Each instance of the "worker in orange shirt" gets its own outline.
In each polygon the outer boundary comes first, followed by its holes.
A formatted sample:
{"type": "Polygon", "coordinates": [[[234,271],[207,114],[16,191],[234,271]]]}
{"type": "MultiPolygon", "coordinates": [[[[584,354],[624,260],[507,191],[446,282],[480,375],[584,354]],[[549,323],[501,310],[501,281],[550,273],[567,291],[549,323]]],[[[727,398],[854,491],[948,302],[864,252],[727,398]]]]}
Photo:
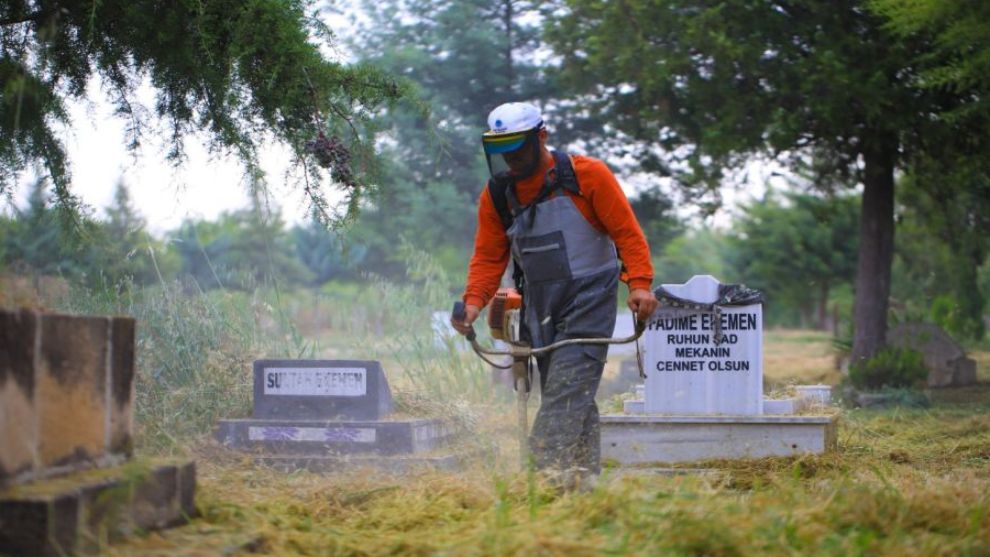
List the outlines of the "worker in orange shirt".
{"type": "MultiPolygon", "coordinates": [[[[620,279],[629,286],[628,306],[640,320],[646,320],[659,305],[651,289],[653,271],[646,239],[616,178],[603,162],[592,158],[550,151],[547,147],[548,134],[540,110],[529,103],[506,103],[495,108],[488,117],[489,130],[483,134],[483,144],[492,177],[480,195],[477,232],[464,295],[465,311],[462,320],[452,319],[452,325],[464,335],[495,293],[510,259],[514,261],[517,284],[523,291],[523,327],[533,348],[572,338],[611,337],[617,314],[617,290],[620,279]]],[[[576,345],[561,348],[537,359],[542,395],[529,443],[535,467],[568,472],[580,478],[600,472],[600,441],[599,418],[595,397],[604,367],[607,345],[576,345]]]]}

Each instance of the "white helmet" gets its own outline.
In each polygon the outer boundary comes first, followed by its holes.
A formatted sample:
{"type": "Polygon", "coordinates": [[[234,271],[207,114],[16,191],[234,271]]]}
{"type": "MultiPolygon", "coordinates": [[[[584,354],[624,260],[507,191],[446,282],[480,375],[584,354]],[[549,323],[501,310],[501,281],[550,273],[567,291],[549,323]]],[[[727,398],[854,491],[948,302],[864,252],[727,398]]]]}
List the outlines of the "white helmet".
{"type": "Polygon", "coordinates": [[[520,102],[510,102],[501,105],[492,110],[488,117],[489,130],[483,134],[482,139],[484,150],[490,171],[493,177],[504,174],[506,168],[498,156],[493,160],[492,155],[501,155],[521,149],[527,144],[531,145],[536,155],[534,162],[538,166],[538,154],[539,144],[536,139],[537,133],[545,127],[542,115],[539,109],[532,104],[520,102]]]}

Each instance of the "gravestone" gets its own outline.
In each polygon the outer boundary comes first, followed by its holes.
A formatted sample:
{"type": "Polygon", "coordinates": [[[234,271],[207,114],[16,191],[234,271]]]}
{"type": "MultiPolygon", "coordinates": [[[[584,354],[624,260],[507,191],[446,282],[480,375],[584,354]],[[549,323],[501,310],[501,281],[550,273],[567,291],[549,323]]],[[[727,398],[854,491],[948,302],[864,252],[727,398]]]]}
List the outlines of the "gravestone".
{"type": "Polygon", "coordinates": [[[962,347],[937,325],[926,323],[902,323],[890,330],[887,335],[888,344],[903,348],[911,348],[922,353],[926,367],[929,372],[926,384],[931,387],[957,387],[973,385],[976,381],[976,364],[974,360],[967,357],[962,347]]]}
{"type": "MultiPolygon", "coordinates": [[[[837,423],[833,415],[766,415],[763,394],[762,316],[761,294],[738,285],[721,285],[713,276],[694,276],[685,285],[665,284],[654,292],[662,304],[649,320],[643,337],[645,382],[642,397],[624,401],[624,413],[600,416],[602,459],[621,465],[679,462],[707,459],[754,458],[824,452],[835,448],[837,423]]],[[[794,412],[794,402],[772,401],[773,412],[794,412]]]]}
{"type": "MultiPolygon", "coordinates": [[[[649,321],[644,336],[644,367],[647,374],[645,412],[652,413],[715,415],[719,414],[762,415],[762,327],[762,305],[758,303],[741,306],[722,306],[711,312],[675,306],[664,302],[649,321]]],[[[718,301],[720,283],[713,277],[706,275],[694,277],[683,285],[664,284],[663,289],[678,298],[698,304],[709,305],[718,301]]]]}
{"type": "Polygon", "coordinates": [[[397,419],[392,416],[394,406],[386,376],[379,362],[362,360],[268,360],[254,361],[254,401],[252,418],[220,420],[216,434],[217,440],[232,448],[256,451],[265,456],[262,461],[288,468],[335,468],[341,457],[413,455],[433,450],[447,443],[453,435],[453,428],[439,419],[397,419]]]}
{"type": "Polygon", "coordinates": [[[64,315],[28,309],[0,310],[0,555],[71,555],[99,552],[101,540],[118,538],[138,530],[149,530],[182,523],[194,514],[195,464],[189,460],[133,459],[133,405],[135,382],[135,322],[134,318],[64,315]]]}
{"type": "Polygon", "coordinates": [[[274,419],[333,420],[345,419],[362,420],[379,420],[393,412],[393,402],[384,374],[379,363],[375,361],[341,360],[256,360],[254,364],[254,418],[274,419]]]}

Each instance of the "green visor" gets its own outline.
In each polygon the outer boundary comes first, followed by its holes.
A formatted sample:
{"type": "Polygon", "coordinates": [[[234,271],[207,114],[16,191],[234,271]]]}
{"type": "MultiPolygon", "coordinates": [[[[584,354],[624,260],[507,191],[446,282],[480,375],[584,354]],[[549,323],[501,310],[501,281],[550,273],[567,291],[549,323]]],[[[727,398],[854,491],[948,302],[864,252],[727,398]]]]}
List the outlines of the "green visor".
{"type": "Polygon", "coordinates": [[[524,149],[532,149],[531,168],[518,169],[513,173],[518,177],[529,176],[539,163],[539,142],[537,138],[542,125],[521,132],[502,133],[486,132],[481,136],[487,164],[492,177],[511,174],[505,158],[509,153],[520,152],[524,149]]]}

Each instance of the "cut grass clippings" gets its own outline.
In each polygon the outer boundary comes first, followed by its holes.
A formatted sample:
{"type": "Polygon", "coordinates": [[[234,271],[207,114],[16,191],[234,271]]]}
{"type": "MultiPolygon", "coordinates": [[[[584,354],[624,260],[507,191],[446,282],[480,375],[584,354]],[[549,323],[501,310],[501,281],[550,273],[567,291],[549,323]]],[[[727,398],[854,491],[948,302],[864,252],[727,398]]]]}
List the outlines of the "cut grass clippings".
{"type": "MultiPolygon", "coordinates": [[[[516,472],[517,448],[512,395],[492,386],[486,368],[470,357],[432,343],[429,311],[449,295],[440,279],[405,286],[373,289],[380,303],[370,307],[360,296],[326,299],[331,310],[319,314],[328,321],[297,329],[300,311],[313,306],[312,296],[227,292],[187,295],[183,289],[167,284],[106,306],[75,295],[72,311],[132,314],[138,318],[139,379],[136,412],[138,453],[188,453],[198,461],[197,517],[183,527],[143,534],[102,548],[107,556],[485,555],[638,556],[669,555],[990,555],[990,386],[930,391],[931,408],[844,411],[840,416],[838,450],[824,455],[685,463],[673,467],[682,474],[660,474],[650,470],[607,471],[590,492],[559,493],[530,474],[516,472]],[[283,473],[252,465],[250,456],[230,452],[204,440],[217,419],[249,413],[251,359],[276,356],[381,358],[389,372],[400,414],[453,417],[478,447],[498,447],[498,453],[457,474],[429,471],[392,475],[357,469],[335,474],[283,473]],[[389,316],[380,308],[406,308],[407,315],[389,316]]],[[[838,384],[829,335],[806,331],[766,331],[764,371],[768,388],[814,383],[838,384]]],[[[980,380],[988,380],[988,353],[975,353],[980,380]]]]}
{"type": "Polygon", "coordinates": [[[984,555],[990,553],[990,386],[974,387],[968,403],[938,403],[927,409],[846,412],[842,417],[838,450],[824,455],[694,463],[677,466],[715,470],[712,474],[605,473],[594,490],[586,493],[558,493],[527,474],[512,472],[511,466],[482,464],[461,473],[422,472],[399,476],[365,471],[320,476],[303,472],[286,474],[248,465],[244,460],[209,446],[200,447],[198,505],[202,515],[187,526],[134,539],[107,548],[107,556],[198,555],[643,555],[984,555]]]}

